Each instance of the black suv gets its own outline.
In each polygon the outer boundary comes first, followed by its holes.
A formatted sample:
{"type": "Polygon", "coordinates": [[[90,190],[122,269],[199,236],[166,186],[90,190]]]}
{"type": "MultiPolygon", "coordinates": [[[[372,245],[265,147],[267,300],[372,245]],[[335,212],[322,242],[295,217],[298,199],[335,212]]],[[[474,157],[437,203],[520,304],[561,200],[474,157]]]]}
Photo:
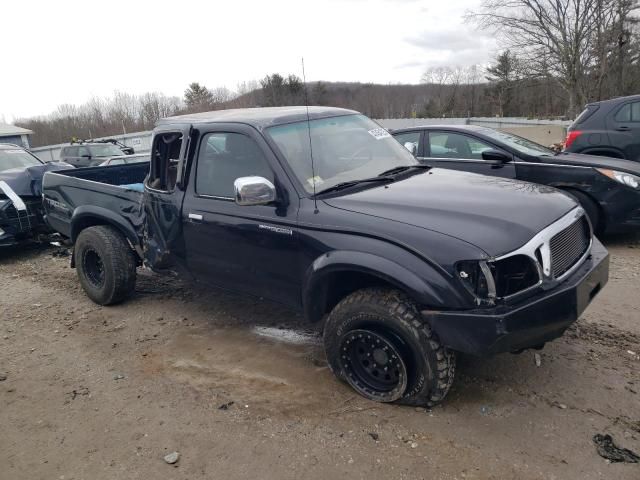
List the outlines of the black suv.
{"type": "Polygon", "coordinates": [[[588,104],[582,112],[569,128],[565,143],[564,150],[569,152],[590,154],[631,160],[640,161],[640,95],[634,95],[588,104]]]}
{"type": "Polygon", "coordinates": [[[101,164],[112,157],[120,157],[127,154],[122,148],[110,141],[85,141],[81,142],[72,142],[71,145],[63,147],[60,153],[60,161],[67,163],[75,167],[81,167],[96,166],[101,164]]]}

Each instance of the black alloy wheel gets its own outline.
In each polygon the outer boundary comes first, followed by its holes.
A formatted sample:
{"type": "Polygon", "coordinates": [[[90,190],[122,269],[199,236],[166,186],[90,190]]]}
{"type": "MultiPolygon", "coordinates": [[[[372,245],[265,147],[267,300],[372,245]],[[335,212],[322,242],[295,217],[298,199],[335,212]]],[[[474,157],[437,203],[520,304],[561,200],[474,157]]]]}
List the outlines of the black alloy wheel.
{"type": "Polygon", "coordinates": [[[345,373],[347,382],[362,395],[372,400],[383,402],[392,402],[398,400],[405,392],[407,385],[407,369],[402,353],[402,342],[392,334],[384,334],[366,330],[353,330],[348,332],[343,336],[340,347],[341,353],[340,362],[345,373]]]}
{"type": "Polygon", "coordinates": [[[87,249],[84,253],[82,261],[83,263],[83,269],[88,280],[96,287],[102,287],[105,281],[105,269],[104,264],[99,254],[94,249],[87,249]]]}

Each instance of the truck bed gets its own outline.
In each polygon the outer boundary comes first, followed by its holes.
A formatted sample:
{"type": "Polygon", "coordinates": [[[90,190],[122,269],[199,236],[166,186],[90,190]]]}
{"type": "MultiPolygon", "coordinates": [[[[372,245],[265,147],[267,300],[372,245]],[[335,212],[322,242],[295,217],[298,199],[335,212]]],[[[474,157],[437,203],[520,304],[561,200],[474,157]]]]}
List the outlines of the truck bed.
{"type": "Polygon", "coordinates": [[[99,212],[104,216],[123,219],[128,224],[122,227],[127,227],[137,234],[141,233],[144,217],[142,202],[143,196],[143,183],[149,169],[149,163],[135,163],[122,165],[73,169],[56,172],[49,172],[44,176],[43,187],[45,218],[50,227],[68,237],[72,237],[71,224],[72,218],[77,219],[84,215],[99,212]]]}

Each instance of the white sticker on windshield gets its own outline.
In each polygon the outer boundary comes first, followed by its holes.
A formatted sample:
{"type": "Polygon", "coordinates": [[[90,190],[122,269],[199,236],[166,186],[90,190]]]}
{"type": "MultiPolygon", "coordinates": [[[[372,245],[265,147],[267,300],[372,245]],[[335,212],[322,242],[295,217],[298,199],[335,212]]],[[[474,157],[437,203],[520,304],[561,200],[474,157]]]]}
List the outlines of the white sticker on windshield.
{"type": "Polygon", "coordinates": [[[377,128],[375,129],[369,130],[368,133],[378,140],[380,139],[392,137],[391,136],[384,128],[377,128]]]}
{"type": "Polygon", "coordinates": [[[320,185],[325,182],[324,181],[320,176],[316,176],[307,179],[308,184],[312,187],[320,185]]]}

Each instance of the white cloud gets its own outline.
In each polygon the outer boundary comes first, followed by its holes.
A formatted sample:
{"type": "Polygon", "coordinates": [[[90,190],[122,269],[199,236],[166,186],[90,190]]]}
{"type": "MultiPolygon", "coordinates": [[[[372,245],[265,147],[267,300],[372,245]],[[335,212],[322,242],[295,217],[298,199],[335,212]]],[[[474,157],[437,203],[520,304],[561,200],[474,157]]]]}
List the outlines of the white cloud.
{"type": "Polygon", "coordinates": [[[0,114],[8,118],[46,114],[62,103],[82,103],[93,95],[106,96],[117,90],[133,93],[155,91],[181,96],[188,83],[198,81],[210,87],[225,85],[233,90],[240,81],[258,79],[271,72],[301,74],[300,57],[305,56],[307,80],[417,83],[425,67],[432,65],[477,63],[478,58],[488,58],[493,42],[473,32],[460,18],[467,9],[477,5],[479,0],[453,0],[445,4],[414,0],[326,0],[322,1],[296,0],[235,0],[231,2],[196,0],[188,2],[137,0],[24,0],[3,3],[3,57],[16,59],[3,67],[0,76],[0,114]]]}

